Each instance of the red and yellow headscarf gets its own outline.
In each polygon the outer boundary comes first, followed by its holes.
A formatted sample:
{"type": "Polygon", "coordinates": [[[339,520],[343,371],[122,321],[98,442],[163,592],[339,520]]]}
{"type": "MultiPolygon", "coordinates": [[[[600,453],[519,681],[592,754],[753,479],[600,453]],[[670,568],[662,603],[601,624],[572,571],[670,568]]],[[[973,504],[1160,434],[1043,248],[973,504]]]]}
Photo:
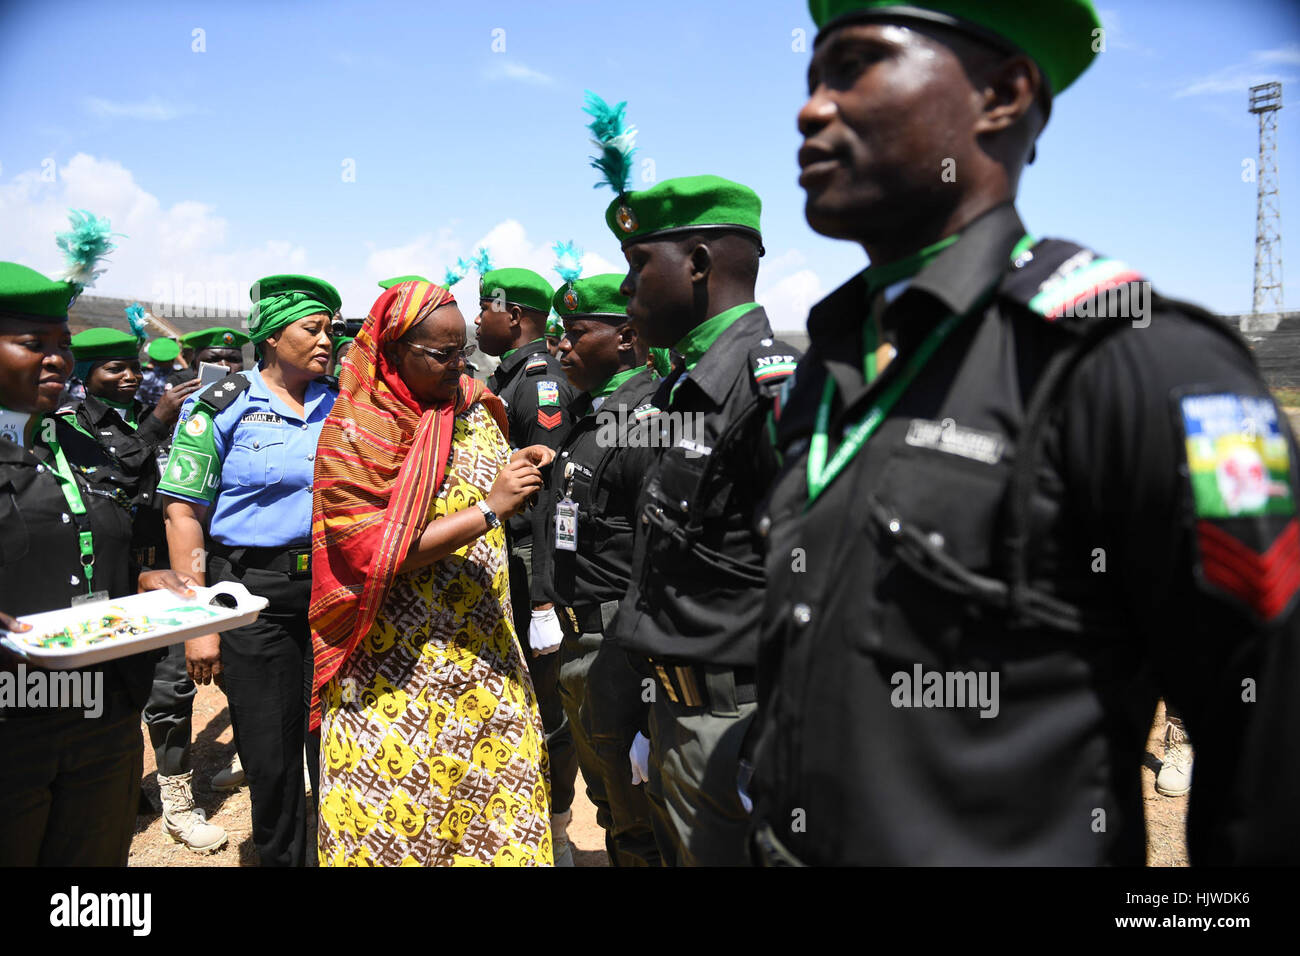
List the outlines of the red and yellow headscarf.
{"type": "Polygon", "coordinates": [[[442,306],[456,302],[447,289],[424,281],[408,281],[387,288],[375,302],[342,365],[339,396],[323,428],[316,459],[313,490],[311,623],[315,653],[311,728],[319,726],[319,691],[337,672],[373,624],[404,558],[426,527],[433,497],[442,483],[450,453],[455,416],[481,400],[505,435],[508,431],[503,403],[475,379],[462,375],[455,400],[425,408],[413,396],[383,350],[442,306]]]}

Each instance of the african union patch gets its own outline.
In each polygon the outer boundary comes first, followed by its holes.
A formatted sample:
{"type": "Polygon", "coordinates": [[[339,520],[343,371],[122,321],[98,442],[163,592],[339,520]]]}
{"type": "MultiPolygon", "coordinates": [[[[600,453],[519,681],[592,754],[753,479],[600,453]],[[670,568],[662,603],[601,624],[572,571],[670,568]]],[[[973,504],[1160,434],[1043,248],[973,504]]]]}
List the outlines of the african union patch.
{"type": "Polygon", "coordinates": [[[558,386],[555,381],[544,381],[537,382],[538,406],[559,406],[559,399],[558,386]]]}
{"type": "Polygon", "coordinates": [[[208,424],[206,416],[201,415],[197,415],[188,419],[184,424],[185,432],[190,436],[196,438],[201,437],[207,430],[208,424]]]}
{"type": "Polygon", "coordinates": [[[1279,427],[1277,408],[1269,397],[1222,394],[1182,396],[1180,405],[1196,513],[1200,518],[1214,518],[1292,514],[1296,511],[1291,491],[1289,447],[1279,427]]]}
{"type": "Polygon", "coordinates": [[[160,491],[173,491],[196,497],[209,497],[215,488],[214,460],[212,455],[202,452],[178,448],[174,448],[159,486],[160,491]]]}

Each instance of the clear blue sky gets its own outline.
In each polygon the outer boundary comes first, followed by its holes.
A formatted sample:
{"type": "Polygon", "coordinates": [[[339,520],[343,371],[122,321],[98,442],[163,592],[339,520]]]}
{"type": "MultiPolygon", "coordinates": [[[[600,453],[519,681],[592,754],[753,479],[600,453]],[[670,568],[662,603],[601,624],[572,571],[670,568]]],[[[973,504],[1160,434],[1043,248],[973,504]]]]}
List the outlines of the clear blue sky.
{"type": "MultiPolygon", "coordinates": [[[[381,276],[411,270],[440,277],[449,260],[487,237],[505,255],[545,267],[551,240],[573,238],[593,254],[592,267],[623,262],[601,216],[611,194],[595,188],[581,106],[584,87],[628,102],[643,159],[652,159],[658,179],[707,171],[743,181],[761,193],[767,258],[760,284],[784,328],[801,328],[805,307],[866,264],[860,248],[814,235],[803,221],[794,115],[804,99],[808,55],[793,31],[814,32],[805,5],[796,2],[611,4],[607,2],[353,3],[105,3],[48,1],[0,4],[0,256],[54,271],[59,261],[50,236],[70,203],[107,214],[126,235],[96,291],[146,298],[159,283],[248,283],[264,272],[307,271],[337,282],[351,316],[366,312],[381,276]],[[355,182],[343,181],[346,160],[355,160],[355,182]],[[207,50],[193,52],[197,28],[207,50]]],[[[1287,105],[1279,119],[1287,305],[1300,306],[1300,4],[1282,0],[1234,3],[1163,2],[1102,3],[1108,50],[1059,101],[1022,188],[1020,211],[1034,234],[1069,237],[1134,264],[1164,291],[1228,313],[1250,309],[1255,211],[1254,185],[1242,182],[1242,160],[1256,157],[1256,120],[1246,112],[1246,86],[1263,78],[1281,78],[1287,105]]]]}

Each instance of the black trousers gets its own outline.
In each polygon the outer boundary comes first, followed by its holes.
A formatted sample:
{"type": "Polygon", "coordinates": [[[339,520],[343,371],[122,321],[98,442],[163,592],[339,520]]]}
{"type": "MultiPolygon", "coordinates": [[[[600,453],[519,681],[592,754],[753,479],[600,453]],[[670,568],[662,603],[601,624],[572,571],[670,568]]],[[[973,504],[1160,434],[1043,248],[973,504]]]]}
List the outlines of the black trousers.
{"type": "Polygon", "coordinates": [[[126,866],[138,805],[143,752],[138,710],[123,701],[120,707],[116,701],[100,718],[86,718],[79,710],[0,721],[0,866],[126,866]]]}
{"type": "Polygon", "coordinates": [[[166,656],[156,664],[150,695],[142,715],[147,727],[159,774],[166,776],[175,776],[190,770],[193,702],[198,690],[186,671],[185,646],[182,642],[168,648],[166,656]]]}
{"type": "Polygon", "coordinates": [[[221,633],[223,688],[228,699],[235,742],[246,775],[252,806],[252,837],[262,866],[305,866],[308,852],[315,853],[315,795],[318,791],[319,735],[306,731],[314,660],[307,616],[311,582],[309,577],[235,566],[214,555],[209,560],[209,582],[238,580],[252,593],[268,599],[269,604],[254,624],[221,633]],[[302,776],[304,744],[313,793],[311,807],[305,793],[302,776]],[[311,843],[305,834],[309,814],[311,843]]]}
{"type": "Polygon", "coordinates": [[[570,809],[574,798],[578,768],[578,758],[559,689],[560,651],[538,657],[532,653],[529,641],[531,614],[530,585],[532,546],[531,540],[511,548],[509,568],[512,609],[516,630],[538,701],[549,758],[552,814],[560,814],[570,809]]]}

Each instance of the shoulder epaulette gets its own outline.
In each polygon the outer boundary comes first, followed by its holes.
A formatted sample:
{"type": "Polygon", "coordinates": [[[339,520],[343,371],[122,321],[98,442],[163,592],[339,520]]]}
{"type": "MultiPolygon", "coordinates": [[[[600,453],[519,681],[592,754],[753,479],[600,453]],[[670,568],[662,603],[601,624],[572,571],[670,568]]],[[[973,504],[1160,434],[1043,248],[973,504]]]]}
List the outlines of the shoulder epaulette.
{"type": "Polygon", "coordinates": [[[794,372],[801,356],[800,350],[778,339],[766,338],[748,352],[748,365],[752,379],[759,392],[768,397],[774,397],[779,394],[785,382],[794,372]]]}
{"type": "Polygon", "coordinates": [[[212,384],[199,395],[198,400],[216,412],[220,412],[230,405],[238,395],[249,389],[251,384],[250,380],[244,373],[232,373],[221,380],[212,384]]]}
{"type": "Polygon", "coordinates": [[[1092,319],[1112,317],[1129,317],[1148,306],[1150,293],[1141,274],[1120,260],[1109,258],[1069,241],[1044,238],[1015,260],[1010,271],[1000,285],[1000,294],[1052,322],[1064,319],[1092,319]],[[1139,302],[1130,301],[1134,295],[1143,296],[1139,302]]]}
{"type": "Polygon", "coordinates": [[[539,353],[528,359],[524,371],[525,375],[531,375],[540,374],[547,371],[549,367],[548,361],[549,353],[539,353]]]}
{"type": "Polygon", "coordinates": [[[61,417],[66,416],[74,416],[79,406],[76,402],[66,404],[55,410],[54,414],[61,417]]]}

